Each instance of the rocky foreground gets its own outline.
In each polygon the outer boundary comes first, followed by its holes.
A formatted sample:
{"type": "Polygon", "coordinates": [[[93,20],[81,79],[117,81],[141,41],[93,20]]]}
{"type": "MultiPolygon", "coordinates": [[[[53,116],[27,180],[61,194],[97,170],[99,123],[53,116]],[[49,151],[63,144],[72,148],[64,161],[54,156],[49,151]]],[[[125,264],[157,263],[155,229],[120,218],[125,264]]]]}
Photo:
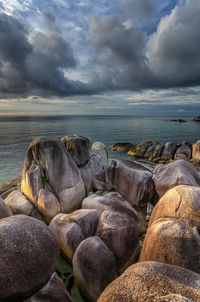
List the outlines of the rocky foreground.
{"type": "Polygon", "coordinates": [[[65,302],[72,301],[70,294],[57,274],[56,269],[58,263],[59,253],[73,266],[74,276],[85,301],[113,302],[150,301],[200,301],[200,174],[190,162],[183,159],[176,160],[164,165],[157,165],[153,172],[139,164],[123,159],[109,159],[105,145],[101,143],[92,143],[86,138],[75,135],[64,137],[60,140],[56,138],[37,138],[30,145],[26,153],[23,169],[22,177],[0,186],[0,266],[0,301],[53,302],[65,302]]]}

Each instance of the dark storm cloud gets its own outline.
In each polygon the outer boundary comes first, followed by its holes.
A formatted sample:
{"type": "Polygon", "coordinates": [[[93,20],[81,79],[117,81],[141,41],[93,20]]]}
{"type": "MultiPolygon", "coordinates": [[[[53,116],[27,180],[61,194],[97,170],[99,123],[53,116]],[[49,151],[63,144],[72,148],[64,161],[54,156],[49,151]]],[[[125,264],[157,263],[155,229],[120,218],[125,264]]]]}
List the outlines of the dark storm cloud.
{"type": "Polygon", "coordinates": [[[1,97],[9,97],[35,95],[45,96],[56,95],[66,95],[76,93],[80,91],[84,92],[84,88],[82,84],[78,82],[68,81],[64,76],[63,69],[75,68],[77,64],[70,46],[64,39],[60,32],[56,29],[54,17],[50,14],[45,14],[46,23],[50,30],[45,34],[41,32],[32,32],[13,17],[1,13],[0,18],[0,87],[1,97]]]}

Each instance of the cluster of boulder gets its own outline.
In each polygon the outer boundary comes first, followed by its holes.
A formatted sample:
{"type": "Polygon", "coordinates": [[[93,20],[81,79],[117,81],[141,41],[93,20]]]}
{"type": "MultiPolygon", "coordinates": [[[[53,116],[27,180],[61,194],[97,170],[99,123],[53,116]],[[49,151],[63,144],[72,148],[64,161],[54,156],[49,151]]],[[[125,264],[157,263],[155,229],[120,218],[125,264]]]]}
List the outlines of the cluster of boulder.
{"type": "Polygon", "coordinates": [[[128,143],[117,143],[112,146],[114,151],[123,152],[127,152],[131,156],[145,158],[152,162],[157,163],[163,164],[164,163],[168,163],[173,160],[177,160],[182,159],[189,161],[196,166],[200,165],[200,139],[193,145],[186,141],[177,144],[172,142],[168,142],[164,144],[158,142],[153,140],[146,140],[142,142],[135,145],[128,143]]]}
{"type": "Polygon", "coordinates": [[[200,182],[200,175],[190,163],[184,160],[178,160],[165,165],[157,165],[153,172],[139,164],[126,159],[108,159],[108,153],[104,144],[100,143],[91,144],[87,138],[75,135],[61,138],[37,138],[30,145],[25,156],[20,189],[18,185],[3,192],[4,200],[0,198],[0,248],[0,263],[4,260],[3,279],[0,274],[0,289],[2,285],[6,293],[0,292],[1,301],[27,301],[33,302],[49,301],[71,301],[71,297],[55,272],[58,259],[58,250],[72,264],[76,281],[84,298],[89,302],[100,301],[200,301],[200,232],[200,202],[198,198],[200,182]],[[147,218],[155,204],[156,205],[150,218],[149,227],[146,232],[147,218]],[[138,262],[142,243],[145,233],[145,238],[140,258],[142,262],[138,262]],[[22,280],[29,273],[27,283],[23,284],[22,280]],[[45,271],[44,276],[39,279],[38,274],[45,271]],[[14,260],[14,272],[10,268],[14,260]],[[36,279],[36,283],[30,282],[30,278],[36,279]],[[18,277],[20,270],[25,274],[18,277]],[[17,289],[22,282],[22,289],[17,289]],[[194,256],[190,256],[195,249],[194,256]],[[194,283],[187,281],[193,279],[194,283]]]}

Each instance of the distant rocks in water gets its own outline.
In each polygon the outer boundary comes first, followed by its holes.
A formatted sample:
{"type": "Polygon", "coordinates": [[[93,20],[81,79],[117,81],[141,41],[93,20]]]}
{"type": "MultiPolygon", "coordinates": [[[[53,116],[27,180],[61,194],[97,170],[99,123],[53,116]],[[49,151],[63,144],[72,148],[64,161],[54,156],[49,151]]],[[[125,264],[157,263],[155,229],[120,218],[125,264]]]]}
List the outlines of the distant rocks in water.
{"type": "Polygon", "coordinates": [[[193,118],[193,121],[196,122],[200,122],[200,116],[197,116],[193,118]]]}
{"type": "Polygon", "coordinates": [[[125,143],[121,142],[118,142],[120,143],[115,143],[112,147],[113,150],[119,152],[125,152],[131,150],[129,149],[133,146],[131,143],[123,142],[125,143]]]}
{"type": "MultiPolygon", "coordinates": [[[[172,119],[170,120],[169,121],[182,123],[187,122],[186,120],[182,119],[172,119]]],[[[165,120],[167,121],[169,120],[167,120],[165,120]]]]}

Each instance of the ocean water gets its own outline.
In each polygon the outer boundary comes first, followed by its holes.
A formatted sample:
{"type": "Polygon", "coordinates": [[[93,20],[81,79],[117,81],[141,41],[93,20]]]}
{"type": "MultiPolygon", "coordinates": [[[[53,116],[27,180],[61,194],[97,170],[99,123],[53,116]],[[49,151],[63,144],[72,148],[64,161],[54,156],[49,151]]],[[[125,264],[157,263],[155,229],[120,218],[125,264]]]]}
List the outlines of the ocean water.
{"type": "Polygon", "coordinates": [[[7,181],[20,175],[24,160],[26,150],[32,140],[38,136],[55,137],[61,138],[66,135],[78,134],[89,138],[93,142],[99,141],[104,143],[108,147],[109,153],[109,157],[121,157],[128,158],[128,154],[112,152],[111,145],[118,142],[125,142],[138,143],[146,139],[153,139],[163,143],[169,141],[177,143],[186,140],[192,143],[200,139],[200,123],[196,123],[192,121],[192,117],[180,117],[188,121],[185,123],[180,123],[169,121],[175,117],[164,116],[156,117],[132,116],[36,116],[28,117],[0,116],[0,183],[7,181]]]}

